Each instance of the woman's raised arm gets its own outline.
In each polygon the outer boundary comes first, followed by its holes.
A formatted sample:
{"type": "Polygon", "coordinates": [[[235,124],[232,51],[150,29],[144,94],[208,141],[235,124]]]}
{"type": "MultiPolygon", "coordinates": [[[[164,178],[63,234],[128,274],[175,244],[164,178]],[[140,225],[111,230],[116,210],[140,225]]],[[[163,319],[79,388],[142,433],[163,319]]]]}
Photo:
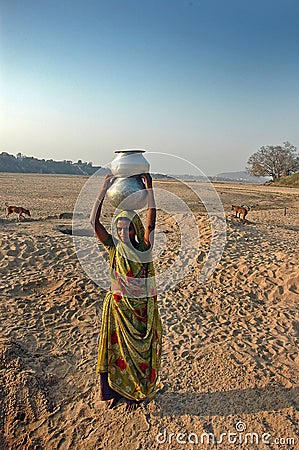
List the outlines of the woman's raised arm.
{"type": "Polygon", "coordinates": [[[99,194],[93,206],[90,216],[90,222],[94,230],[97,237],[102,243],[105,242],[109,235],[108,231],[106,229],[100,221],[102,206],[106,193],[112,184],[114,180],[114,175],[108,174],[105,178],[103,185],[99,194]]]}
{"type": "Polygon", "coordinates": [[[156,221],[156,207],[153,189],[152,186],[152,179],[151,174],[147,173],[142,175],[145,186],[148,191],[148,208],[146,216],[146,222],[144,238],[145,243],[149,246],[153,246],[154,240],[154,232],[156,221]]]}

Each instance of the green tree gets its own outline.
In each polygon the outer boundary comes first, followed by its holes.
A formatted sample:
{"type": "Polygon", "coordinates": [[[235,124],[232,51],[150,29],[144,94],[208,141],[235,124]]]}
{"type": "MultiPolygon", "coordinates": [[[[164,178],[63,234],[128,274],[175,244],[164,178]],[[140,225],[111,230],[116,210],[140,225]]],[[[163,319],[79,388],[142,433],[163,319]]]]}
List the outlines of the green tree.
{"type": "Polygon", "coordinates": [[[277,145],[275,146],[263,146],[255,153],[250,156],[247,163],[247,171],[254,176],[271,176],[273,181],[278,179],[283,175],[289,175],[299,170],[299,156],[297,152],[297,148],[288,142],[283,142],[284,146],[277,145]]]}

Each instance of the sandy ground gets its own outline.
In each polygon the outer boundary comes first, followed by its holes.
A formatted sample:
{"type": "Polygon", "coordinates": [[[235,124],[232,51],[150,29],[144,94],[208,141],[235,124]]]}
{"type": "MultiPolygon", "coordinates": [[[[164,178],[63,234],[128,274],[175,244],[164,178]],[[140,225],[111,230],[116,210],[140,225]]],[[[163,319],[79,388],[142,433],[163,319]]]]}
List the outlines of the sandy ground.
{"type": "MultiPolygon", "coordinates": [[[[104,289],[88,277],[78,260],[71,233],[71,215],[78,196],[87,178],[75,176],[0,174],[2,212],[0,222],[1,294],[0,375],[0,449],[154,449],[203,448],[298,449],[299,361],[298,349],[299,327],[298,301],[299,285],[298,253],[299,211],[299,189],[220,183],[214,185],[222,202],[226,218],[226,245],[217,268],[203,284],[197,280],[209,256],[213,227],[204,207],[187,185],[178,182],[157,181],[154,186],[170,192],[183,199],[193,212],[200,236],[200,245],[193,265],[177,284],[159,295],[159,304],[164,330],[163,355],[159,390],[155,401],[129,414],[124,412],[124,404],[115,410],[107,410],[105,403],[99,401],[95,363],[104,289]],[[31,209],[31,218],[18,223],[15,217],[5,218],[5,201],[31,209]],[[245,223],[234,217],[231,208],[232,203],[252,206],[245,223]]],[[[157,238],[163,236],[167,248],[156,259],[157,275],[174,264],[180,245],[180,229],[169,213],[158,211],[157,238]]],[[[104,205],[105,219],[108,223],[112,211],[108,203],[104,205]]],[[[95,241],[85,226],[84,240],[95,241]]]]}

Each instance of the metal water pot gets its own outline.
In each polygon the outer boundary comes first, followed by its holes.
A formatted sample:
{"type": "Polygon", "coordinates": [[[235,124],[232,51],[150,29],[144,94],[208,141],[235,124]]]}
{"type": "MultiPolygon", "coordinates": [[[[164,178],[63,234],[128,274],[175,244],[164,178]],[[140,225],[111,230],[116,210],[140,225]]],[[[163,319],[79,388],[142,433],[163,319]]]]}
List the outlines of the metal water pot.
{"type": "Polygon", "coordinates": [[[110,165],[112,173],[116,178],[113,184],[109,189],[106,194],[111,204],[118,209],[128,210],[141,209],[147,205],[147,191],[140,175],[140,174],[149,172],[149,162],[143,157],[144,150],[130,149],[128,150],[124,150],[116,151],[117,155],[110,165]]]}
{"type": "Polygon", "coordinates": [[[147,202],[147,191],[142,180],[140,176],[136,176],[116,178],[113,184],[109,189],[106,194],[111,204],[115,207],[119,209],[126,210],[131,210],[140,209],[146,206],[147,202]]]}
{"type": "Polygon", "coordinates": [[[148,173],[150,165],[143,155],[146,150],[138,149],[129,149],[125,150],[118,150],[115,152],[117,155],[111,163],[110,166],[112,174],[117,177],[129,177],[140,174],[144,173],[148,173]]]}

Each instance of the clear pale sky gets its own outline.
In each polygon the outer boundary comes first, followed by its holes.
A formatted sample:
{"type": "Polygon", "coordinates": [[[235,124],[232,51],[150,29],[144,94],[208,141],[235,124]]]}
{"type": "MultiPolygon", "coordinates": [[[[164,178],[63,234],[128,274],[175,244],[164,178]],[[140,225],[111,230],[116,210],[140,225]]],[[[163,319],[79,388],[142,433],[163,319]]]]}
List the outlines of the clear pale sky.
{"type": "MultiPolygon", "coordinates": [[[[250,155],[263,145],[281,144],[287,140],[299,147],[299,0],[32,0],[0,0],[0,78],[1,96],[0,151],[44,158],[92,161],[95,165],[105,165],[114,158],[114,150],[125,148],[143,148],[153,152],[168,152],[187,159],[210,176],[222,172],[243,170],[250,155]]],[[[172,164],[168,173],[180,173],[180,164],[172,164]]]]}

